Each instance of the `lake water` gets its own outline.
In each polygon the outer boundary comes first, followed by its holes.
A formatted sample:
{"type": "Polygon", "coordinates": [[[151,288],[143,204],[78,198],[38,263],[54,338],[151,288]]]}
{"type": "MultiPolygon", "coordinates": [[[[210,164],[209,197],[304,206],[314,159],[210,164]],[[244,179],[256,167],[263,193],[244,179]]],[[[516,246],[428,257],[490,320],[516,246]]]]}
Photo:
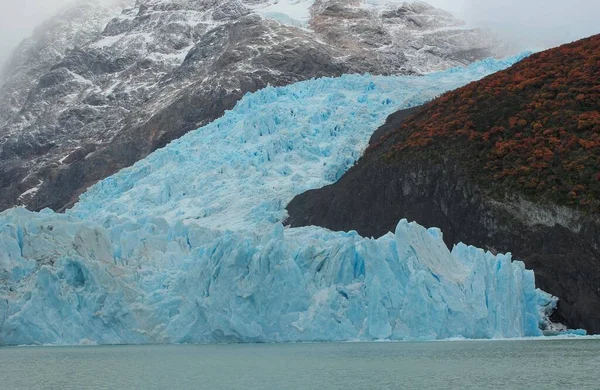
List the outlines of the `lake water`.
{"type": "Polygon", "coordinates": [[[556,339],[552,340],[416,342],[412,343],[356,343],[203,345],[147,346],[34,347],[0,348],[0,388],[7,389],[285,389],[434,389],[531,388],[540,389],[600,389],[600,339],[556,339]]]}

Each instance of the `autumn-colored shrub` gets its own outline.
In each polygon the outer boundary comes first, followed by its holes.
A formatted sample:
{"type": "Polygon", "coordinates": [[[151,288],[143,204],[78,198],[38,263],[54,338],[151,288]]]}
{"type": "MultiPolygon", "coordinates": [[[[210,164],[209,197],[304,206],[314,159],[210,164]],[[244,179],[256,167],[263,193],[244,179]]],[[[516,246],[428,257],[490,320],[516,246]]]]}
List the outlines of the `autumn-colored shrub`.
{"type": "Polygon", "coordinates": [[[394,161],[416,153],[423,156],[453,155],[485,188],[506,193],[516,191],[534,198],[561,204],[573,205],[596,212],[600,212],[600,34],[586,39],[533,55],[508,69],[443,95],[430,103],[381,141],[378,147],[370,148],[369,153],[379,152],[385,155],[387,161],[394,161]]]}

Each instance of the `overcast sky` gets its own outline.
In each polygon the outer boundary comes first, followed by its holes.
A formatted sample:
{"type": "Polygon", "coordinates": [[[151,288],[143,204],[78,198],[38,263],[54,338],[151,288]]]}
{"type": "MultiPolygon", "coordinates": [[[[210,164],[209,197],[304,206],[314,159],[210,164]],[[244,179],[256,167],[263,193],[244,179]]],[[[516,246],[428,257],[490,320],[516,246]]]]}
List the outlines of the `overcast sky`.
{"type": "Polygon", "coordinates": [[[34,27],[57,11],[72,0],[0,0],[0,61],[3,64],[13,48],[23,39],[30,35],[34,27]]]}
{"type": "Polygon", "coordinates": [[[516,39],[529,49],[541,49],[555,46],[581,38],[600,33],[600,0],[429,0],[430,4],[450,11],[473,26],[492,28],[496,31],[508,37],[516,39]]]}
{"type": "MultiPolygon", "coordinates": [[[[470,25],[493,28],[509,37],[518,39],[526,48],[539,49],[557,45],[600,32],[600,0],[428,0],[430,4],[443,8],[466,20],[470,25]]],[[[34,27],[73,0],[0,0],[0,63],[4,62],[13,48],[24,38],[31,34],[34,27]]]]}

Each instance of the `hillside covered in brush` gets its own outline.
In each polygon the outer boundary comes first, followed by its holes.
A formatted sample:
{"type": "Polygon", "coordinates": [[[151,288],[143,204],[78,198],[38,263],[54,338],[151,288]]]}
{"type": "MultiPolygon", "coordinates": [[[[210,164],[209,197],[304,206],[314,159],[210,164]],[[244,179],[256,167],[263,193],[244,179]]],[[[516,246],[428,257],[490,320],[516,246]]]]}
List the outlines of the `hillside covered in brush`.
{"type": "Polygon", "coordinates": [[[458,159],[483,186],[493,188],[497,193],[519,192],[535,200],[575,206],[588,211],[600,212],[600,35],[577,43],[537,54],[509,69],[444,95],[432,102],[388,137],[379,143],[389,159],[402,159],[407,154],[420,154],[426,159],[447,153],[458,159]]]}
{"type": "Polygon", "coordinates": [[[537,286],[561,298],[557,318],[572,327],[583,327],[592,332],[600,333],[600,162],[600,35],[530,56],[508,69],[443,95],[406,116],[401,112],[389,116],[387,124],[378,130],[364,156],[336,184],[297,196],[288,207],[290,225],[298,226],[315,224],[336,230],[356,230],[365,236],[379,236],[393,229],[396,220],[403,217],[413,219],[422,224],[442,227],[449,247],[460,241],[497,251],[510,251],[535,271],[537,286]]]}

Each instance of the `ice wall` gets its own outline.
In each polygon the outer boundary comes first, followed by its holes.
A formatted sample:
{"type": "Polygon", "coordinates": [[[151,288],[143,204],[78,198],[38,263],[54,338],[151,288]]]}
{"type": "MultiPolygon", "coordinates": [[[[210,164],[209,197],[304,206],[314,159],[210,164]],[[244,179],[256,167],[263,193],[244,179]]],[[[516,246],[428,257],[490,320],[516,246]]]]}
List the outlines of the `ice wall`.
{"type": "Polygon", "coordinates": [[[269,88],[247,96],[222,118],[174,142],[140,162],[93,186],[68,215],[12,209],[0,214],[0,344],[152,343],[286,341],[472,338],[536,336],[557,300],[534,287],[533,273],[506,255],[494,255],[459,243],[451,253],[443,244],[440,231],[401,221],[395,231],[377,239],[362,238],[355,233],[332,232],[318,227],[286,229],[281,225],[287,203],[295,194],[333,182],[358,159],[372,132],[392,111],[424,102],[434,96],[511,65],[512,61],[489,60],[464,68],[421,77],[389,77],[353,76],[309,81],[282,88],[269,88]]]}
{"type": "Polygon", "coordinates": [[[354,233],[332,232],[319,228],[284,229],[281,224],[274,224],[272,232],[262,235],[215,231],[193,225],[171,224],[157,217],[138,222],[114,219],[105,227],[72,217],[17,209],[3,213],[0,233],[2,282],[0,295],[0,344],[161,343],[315,341],[323,340],[432,339],[455,337],[477,338],[538,336],[544,310],[553,308],[555,299],[535,288],[533,273],[524,269],[522,262],[511,262],[510,255],[494,256],[479,249],[460,244],[451,252],[445,247],[438,229],[426,229],[414,223],[400,222],[395,232],[375,240],[363,238],[354,233]]]}

